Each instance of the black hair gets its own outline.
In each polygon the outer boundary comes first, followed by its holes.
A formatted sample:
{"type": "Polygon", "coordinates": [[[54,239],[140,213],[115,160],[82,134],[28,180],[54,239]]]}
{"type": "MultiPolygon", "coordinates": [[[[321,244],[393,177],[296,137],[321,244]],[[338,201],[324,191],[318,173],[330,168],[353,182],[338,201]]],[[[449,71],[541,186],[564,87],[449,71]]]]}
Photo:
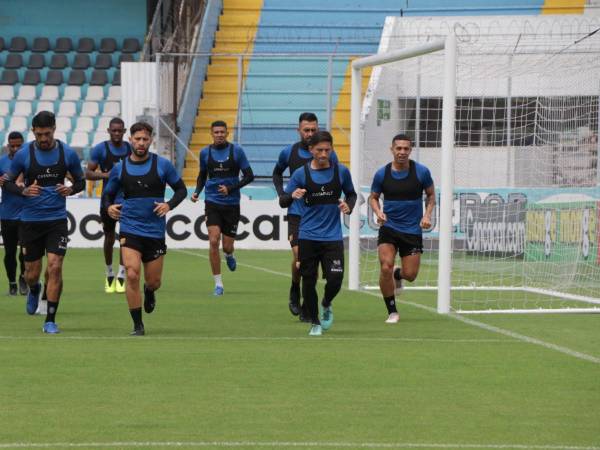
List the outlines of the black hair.
{"type": "Polygon", "coordinates": [[[398,140],[405,140],[410,142],[412,147],[412,138],[409,136],[405,134],[400,133],[400,134],[395,135],[392,140],[392,145],[394,145],[394,142],[398,140]]]}
{"type": "Polygon", "coordinates": [[[111,119],[109,123],[109,128],[114,124],[125,126],[124,122],[121,118],[117,117],[115,117],[111,119]]]}
{"type": "Polygon", "coordinates": [[[9,140],[18,139],[25,141],[23,136],[20,132],[16,131],[11,131],[13,132],[10,132],[7,139],[9,140]]]}
{"type": "Polygon", "coordinates": [[[41,111],[33,117],[32,122],[32,128],[51,128],[55,127],[56,123],[55,115],[49,111],[41,111]]]}
{"type": "Polygon", "coordinates": [[[327,131],[318,131],[310,138],[308,143],[311,147],[316,145],[322,142],[328,142],[333,145],[333,138],[331,134],[327,131]]]}
{"type": "Polygon", "coordinates": [[[135,122],[130,128],[130,134],[133,136],[136,132],[141,131],[147,131],[151,136],[153,132],[153,127],[149,124],[145,122],[135,122]]]}
{"type": "Polygon", "coordinates": [[[222,127],[227,128],[227,123],[221,120],[217,120],[213,122],[212,122],[211,126],[211,130],[215,127],[222,127]]]}
{"type": "Polygon", "coordinates": [[[303,121],[314,122],[318,122],[317,116],[314,113],[310,112],[304,112],[300,114],[299,119],[299,123],[303,121]]]}

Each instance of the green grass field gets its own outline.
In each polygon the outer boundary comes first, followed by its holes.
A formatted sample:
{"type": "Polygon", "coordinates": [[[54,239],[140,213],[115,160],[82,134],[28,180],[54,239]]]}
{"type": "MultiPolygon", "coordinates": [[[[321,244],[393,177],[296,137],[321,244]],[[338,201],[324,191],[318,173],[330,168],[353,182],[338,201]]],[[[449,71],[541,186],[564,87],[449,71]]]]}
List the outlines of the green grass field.
{"type": "Polygon", "coordinates": [[[239,270],[232,274],[224,269],[225,297],[212,297],[212,280],[205,251],[168,251],[156,312],[145,317],[146,337],[128,337],[131,323],[123,295],[104,295],[101,251],[71,249],[65,261],[64,291],[57,321],[63,333],[46,337],[41,331],[43,317],[25,315],[25,297],[0,298],[0,448],[137,448],[336,449],[340,448],[555,449],[600,449],[600,315],[470,316],[463,320],[434,313],[435,293],[404,291],[399,307],[402,320],[398,326],[384,324],[386,308],[378,295],[343,290],[334,302],[335,324],[322,338],[308,338],[308,325],[300,323],[287,312],[289,252],[238,251],[239,270]]]}

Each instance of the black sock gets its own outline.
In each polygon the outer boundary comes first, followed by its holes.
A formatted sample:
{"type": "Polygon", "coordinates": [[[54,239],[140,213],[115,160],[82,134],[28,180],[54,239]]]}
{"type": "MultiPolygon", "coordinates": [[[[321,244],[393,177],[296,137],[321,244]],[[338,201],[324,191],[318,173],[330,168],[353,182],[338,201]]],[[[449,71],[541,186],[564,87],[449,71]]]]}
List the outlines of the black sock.
{"type": "Polygon", "coordinates": [[[156,291],[149,289],[145,284],[144,287],[144,296],[146,301],[146,299],[150,302],[155,302],[155,297],[154,292],[156,291]]]}
{"type": "Polygon", "coordinates": [[[393,273],[393,275],[394,279],[399,280],[401,279],[401,268],[396,268],[393,273]]]}
{"type": "Polygon", "coordinates": [[[300,283],[299,281],[297,282],[292,281],[290,290],[296,292],[300,293],[300,283]]]}
{"type": "Polygon", "coordinates": [[[35,296],[39,295],[40,290],[40,286],[39,283],[35,283],[33,286],[29,286],[29,288],[32,294],[35,296]]]}
{"type": "MultiPolygon", "coordinates": [[[[47,284],[44,284],[43,287],[42,300],[46,300],[47,302],[47,284]]],[[[60,294],[59,295],[60,297],[60,294]]]]}
{"type": "Polygon", "coordinates": [[[58,301],[48,301],[47,308],[47,313],[46,317],[45,322],[55,322],[55,315],[57,311],[59,305],[58,301]]]}
{"type": "Polygon", "coordinates": [[[395,296],[393,295],[388,297],[384,297],[384,301],[387,309],[388,310],[388,314],[397,313],[396,305],[395,300],[395,296]]]}
{"type": "Polygon", "coordinates": [[[135,329],[142,329],[144,326],[142,320],[142,309],[141,307],[133,309],[130,309],[130,314],[133,320],[135,329]]]}

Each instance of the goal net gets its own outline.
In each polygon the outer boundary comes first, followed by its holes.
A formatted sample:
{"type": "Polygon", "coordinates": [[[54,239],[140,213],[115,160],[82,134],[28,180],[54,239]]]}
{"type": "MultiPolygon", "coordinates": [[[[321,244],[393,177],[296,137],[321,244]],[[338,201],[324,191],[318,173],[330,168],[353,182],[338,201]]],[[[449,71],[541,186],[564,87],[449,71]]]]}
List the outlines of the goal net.
{"type": "MultiPolygon", "coordinates": [[[[391,160],[391,139],[398,132],[413,136],[414,144],[411,158],[429,167],[439,196],[432,229],[423,233],[425,248],[417,281],[407,284],[407,296],[411,289],[439,290],[439,271],[450,271],[450,310],[458,312],[535,312],[600,311],[600,260],[598,224],[600,208],[598,157],[598,115],[600,88],[600,36],[594,33],[600,26],[595,19],[553,18],[454,18],[427,19],[388,18],[379,52],[419,45],[450,33],[456,36],[456,81],[452,162],[446,174],[442,167],[443,103],[445,50],[374,67],[366,96],[361,106],[361,189],[366,200],[374,172],[391,160]],[[451,253],[450,266],[443,264],[444,254],[440,250],[440,207],[444,177],[450,177],[452,187],[451,253]]],[[[377,225],[367,203],[363,205],[360,232],[360,288],[378,289],[377,225]]]]}

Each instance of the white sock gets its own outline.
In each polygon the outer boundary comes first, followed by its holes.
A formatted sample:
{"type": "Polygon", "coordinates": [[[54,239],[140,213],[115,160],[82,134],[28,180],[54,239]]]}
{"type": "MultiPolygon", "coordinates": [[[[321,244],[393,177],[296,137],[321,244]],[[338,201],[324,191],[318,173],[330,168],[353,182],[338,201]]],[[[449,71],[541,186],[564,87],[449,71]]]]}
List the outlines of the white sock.
{"type": "Polygon", "coordinates": [[[217,274],[219,275],[213,275],[214,280],[215,282],[215,286],[218,286],[223,287],[222,279],[221,274],[217,274]]]}
{"type": "Polygon", "coordinates": [[[231,253],[224,252],[225,257],[229,257],[233,255],[233,252],[231,253]]]}
{"type": "Polygon", "coordinates": [[[118,278],[124,279],[125,277],[125,267],[123,265],[119,265],[119,269],[117,277],[118,278]]]}
{"type": "Polygon", "coordinates": [[[112,265],[107,265],[106,268],[106,277],[114,277],[114,274],[112,265]]]}

